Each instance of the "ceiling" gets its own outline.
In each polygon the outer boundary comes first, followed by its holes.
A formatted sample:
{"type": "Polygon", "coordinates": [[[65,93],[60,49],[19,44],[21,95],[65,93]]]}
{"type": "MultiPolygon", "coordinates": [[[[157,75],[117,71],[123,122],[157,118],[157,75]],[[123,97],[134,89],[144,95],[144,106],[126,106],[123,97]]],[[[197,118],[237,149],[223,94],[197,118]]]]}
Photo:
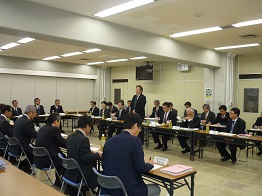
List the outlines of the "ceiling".
{"type": "MultiPolygon", "coordinates": [[[[231,28],[220,31],[177,38],[172,38],[168,36],[170,34],[199,29],[217,26],[227,26],[235,23],[258,19],[262,19],[262,0],[166,0],[159,0],[154,3],[149,4],[144,6],[120,13],[101,19],[107,21],[123,25],[173,39],[188,43],[194,45],[210,49],[217,47],[254,43],[258,43],[262,44],[262,24],[238,28],[231,28]],[[256,38],[244,38],[241,36],[255,34],[256,38]]],[[[70,52],[87,50],[88,48],[38,40],[12,49],[0,52],[0,55],[12,56],[36,59],[41,59],[50,56],[59,55],[70,52]]],[[[29,1],[64,10],[95,18],[93,14],[116,5],[124,3],[130,0],[54,0],[27,0],[29,1]]],[[[122,58],[128,58],[144,54],[137,54],[123,53],[101,50],[103,51],[53,60],[59,62],[64,62],[82,64],[97,61],[103,61],[122,58]]],[[[241,55],[247,54],[256,55],[262,54],[262,46],[255,47],[226,50],[220,52],[229,52],[241,55]]],[[[0,34],[0,46],[10,42],[19,40],[20,38],[15,36],[0,34]]],[[[148,61],[157,61],[159,60],[149,56],[148,61]]],[[[120,63],[113,63],[110,65],[121,65],[126,63],[124,62],[120,63]]],[[[136,63],[143,63],[145,60],[132,61],[136,63]]]]}

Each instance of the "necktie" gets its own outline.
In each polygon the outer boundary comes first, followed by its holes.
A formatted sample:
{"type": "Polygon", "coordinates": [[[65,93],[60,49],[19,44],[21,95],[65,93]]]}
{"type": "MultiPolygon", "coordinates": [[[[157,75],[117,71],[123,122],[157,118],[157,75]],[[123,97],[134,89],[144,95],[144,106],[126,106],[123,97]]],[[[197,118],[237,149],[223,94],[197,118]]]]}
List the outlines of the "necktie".
{"type": "Polygon", "coordinates": [[[224,117],[226,116],[222,115],[222,119],[226,118],[224,117]]]}
{"type": "Polygon", "coordinates": [[[208,113],[205,114],[205,119],[207,119],[208,113]]]}
{"type": "Polygon", "coordinates": [[[136,107],[136,105],[138,98],[137,94],[135,99],[134,106],[134,110],[136,107]]]}
{"type": "Polygon", "coordinates": [[[233,133],[234,128],[235,124],[235,121],[232,121],[232,125],[231,128],[230,133],[233,133]]]}
{"type": "Polygon", "coordinates": [[[119,110],[119,119],[121,116],[121,111],[123,110],[119,110]]]}
{"type": "Polygon", "coordinates": [[[163,121],[166,125],[166,114],[165,112],[163,121]]]}
{"type": "Polygon", "coordinates": [[[156,107],[155,113],[155,117],[157,117],[158,109],[156,107]]]}

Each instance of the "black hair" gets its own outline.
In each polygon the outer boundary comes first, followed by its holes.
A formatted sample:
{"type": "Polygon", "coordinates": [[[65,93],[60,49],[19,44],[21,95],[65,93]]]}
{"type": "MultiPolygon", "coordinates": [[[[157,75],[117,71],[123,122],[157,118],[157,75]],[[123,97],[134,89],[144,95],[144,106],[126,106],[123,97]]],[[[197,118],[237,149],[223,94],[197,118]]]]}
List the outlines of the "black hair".
{"type": "Polygon", "coordinates": [[[86,114],[80,117],[79,118],[77,125],[78,125],[78,128],[86,128],[87,124],[90,128],[92,125],[92,119],[89,115],[88,117],[86,114]]]}
{"type": "Polygon", "coordinates": [[[122,103],[123,106],[124,104],[124,100],[120,99],[118,103],[122,103]]]}
{"type": "Polygon", "coordinates": [[[140,88],[140,91],[144,92],[143,91],[143,87],[141,85],[137,85],[136,88],[140,88]]]}
{"type": "Polygon", "coordinates": [[[189,105],[187,106],[191,107],[191,102],[187,101],[188,102],[185,102],[184,106],[189,105]]]}
{"type": "Polygon", "coordinates": [[[109,104],[105,101],[102,101],[101,104],[105,103],[103,104],[107,105],[109,104]]]}
{"type": "Polygon", "coordinates": [[[1,108],[1,114],[4,114],[6,110],[9,112],[11,111],[11,106],[9,105],[3,105],[1,108]]]}
{"type": "Polygon", "coordinates": [[[112,106],[113,105],[112,102],[107,102],[107,103],[108,106],[112,106]]]}
{"type": "Polygon", "coordinates": [[[227,108],[225,105],[221,105],[219,108],[220,111],[222,109],[225,110],[226,112],[227,108]]]}
{"type": "Polygon", "coordinates": [[[168,106],[166,107],[170,108],[170,102],[165,102],[161,105],[164,106],[168,106]]]}
{"type": "Polygon", "coordinates": [[[16,100],[12,100],[12,104],[14,104],[14,102],[19,102],[16,100]]]}
{"type": "Polygon", "coordinates": [[[124,119],[123,128],[126,129],[132,129],[132,127],[136,124],[139,126],[137,127],[141,127],[142,123],[142,117],[141,119],[140,115],[132,113],[127,113],[129,114],[125,115],[124,119]]]}
{"type": "Polygon", "coordinates": [[[35,98],[34,101],[35,104],[36,100],[40,99],[39,98],[35,98]]]}
{"type": "Polygon", "coordinates": [[[47,121],[49,123],[53,124],[53,122],[57,120],[57,121],[61,120],[61,115],[60,117],[59,113],[55,112],[53,113],[51,113],[48,118],[47,121]]]}
{"type": "Polygon", "coordinates": [[[231,111],[232,111],[239,116],[240,114],[240,109],[236,107],[232,108],[231,111]]]}
{"type": "Polygon", "coordinates": [[[130,100],[126,101],[129,102],[133,102],[130,100]]]}
{"type": "Polygon", "coordinates": [[[96,101],[92,101],[93,104],[96,105],[96,101]]]}

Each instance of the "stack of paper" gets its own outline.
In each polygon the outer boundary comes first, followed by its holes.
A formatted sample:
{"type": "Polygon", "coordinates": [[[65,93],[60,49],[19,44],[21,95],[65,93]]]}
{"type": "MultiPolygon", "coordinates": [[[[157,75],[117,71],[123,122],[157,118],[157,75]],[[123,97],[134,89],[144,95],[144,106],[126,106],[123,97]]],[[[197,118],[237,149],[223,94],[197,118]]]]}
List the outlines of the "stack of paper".
{"type": "Polygon", "coordinates": [[[225,132],[219,132],[218,135],[232,136],[236,136],[238,134],[234,134],[225,132]]]}
{"type": "Polygon", "coordinates": [[[0,170],[4,170],[5,168],[6,163],[4,161],[0,160],[0,170]]]}
{"type": "Polygon", "coordinates": [[[149,171],[152,171],[160,168],[164,166],[157,164],[152,164],[155,166],[149,171]]]}
{"type": "Polygon", "coordinates": [[[193,168],[189,166],[181,165],[177,165],[179,164],[175,165],[161,169],[160,171],[164,173],[170,174],[176,176],[192,171],[193,171],[193,168]]]}

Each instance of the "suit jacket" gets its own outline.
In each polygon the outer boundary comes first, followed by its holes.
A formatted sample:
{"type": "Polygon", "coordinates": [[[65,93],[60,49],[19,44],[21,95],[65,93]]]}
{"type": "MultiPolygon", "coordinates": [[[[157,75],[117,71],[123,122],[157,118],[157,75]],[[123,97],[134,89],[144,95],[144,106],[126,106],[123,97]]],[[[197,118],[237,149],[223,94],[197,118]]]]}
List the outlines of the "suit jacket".
{"type": "Polygon", "coordinates": [[[99,108],[95,107],[94,108],[90,108],[89,112],[89,114],[91,110],[92,111],[92,115],[95,116],[99,116],[99,108]]]}
{"type": "Polygon", "coordinates": [[[17,107],[16,111],[14,107],[12,107],[12,116],[18,116],[22,114],[22,109],[18,107],[17,107]]]}
{"type": "MultiPolygon", "coordinates": [[[[13,130],[13,136],[17,138],[20,142],[22,146],[26,153],[28,153],[32,154],[32,148],[28,146],[31,143],[32,139],[36,139],[37,137],[37,132],[35,131],[33,122],[25,115],[23,115],[23,116],[16,120],[13,130]]],[[[17,148],[13,148],[14,151],[11,150],[12,148],[9,150],[14,153],[18,153],[17,148]]]]}
{"type": "Polygon", "coordinates": [[[211,111],[209,111],[207,118],[206,120],[205,115],[206,113],[205,112],[201,113],[201,120],[205,120],[208,122],[206,123],[211,122],[212,123],[214,121],[215,117],[215,113],[214,113],[211,111]]]}
{"type": "Polygon", "coordinates": [[[260,126],[262,126],[262,117],[258,117],[256,121],[253,125],[252,127],[254,128],[255,125],[260,126]]]}
{"type": "Polygon", "coordinates": [[[146,97],[142,94],[141,93],[139,97],[137,100],[137,95],[134,95],[132,99],[131,106],[132,112],[134,109],[136,113],[140,115],[143,120],[145,116],[145,109],[146,101],[146,97]]]}
{"type": "Polygon", "coordinates": [[[223,119],[221,113],[218,113],[216,118],[213,120],[212,124],[215,124],[220,123],[222,125],[226,125],[228,120],[230,119],[229,114],[227,111],[224,118],[223,119]]]}
{"type": "Polygon", "coordinates": [[[116,106],[112,106],[112,109],[109,109],[109,112],[112,113],[116,113],[118,110],[116,106]]]}
{"type": "Polygon", "coordinates": [[[156,113],[156,107],[153,107],[152,114],[151,113],[150,118],[154,118],[157,117],[155,116],[160,117],[160,116],[163,111],[163,109],[160,105],[158,109],[156,113]]]}
{"type": "MultiPolygon", "coordinates": [[[[177,116],[174,112],[170,111],[169,112],[169,113],[167,117],[167,121],[171,120],[172,121],[172,125],[175,126],[177,125],[177,116]]],[[[160,116],[159,124],[160,123],[161,125],[164,121],[164,116],[165,112],[163,111],[160,116]]]]}
{"type": "Polygon", "coordinates": [[[128,113],[132,111],[131,107],[127,107],[126,109],[126,113],[128,113]]]}
{"type": "MultiPolygon", "coordinates": [[[[245,134],[246,124],[244,120],[238,117],[237,121],[235,123],[233,130],[233,134],[245,134]]],[[[232,119],[229,119],[227,122],[225,130],[225,132],[231,133],[230,132],[232,125],[232,119]]]]}
{"type": "Polygon", "coordinates": [[[169,110],[177,116],[178,112],[176,109],[172,108],[173,109],[169,110]]]}
{"type": "MultiPolygon", "coordinates": [[[[70,158],[74,158],[78,163],[81,168],[86,179],[89,187],[92,189],[98,186],[96,174],[93,172],[92,167],[96,167],[96,163],[99,158],[100,158],[99,153],[91,153],[89,140],[81,131],[77,130],[76,132],[69,135],[67,139],[66,145],[67,149],[67,157],[70,158]]],[[[66,170],[64,176],[75,182],[80,182],[81,178],[81,177],[80,173],[76,170],[66,170]]]]}
{"type": "MultiPolygon", "coordinates": [[[[0,115],[0,132],[4,133],[3,134],[8,136],[11,137],[13,136],[12,129],[12,128],[9,123],[5,118],[5,117],[0,115]]],[[[7,145],[7,143],[5,139],[1,139],[3,140],[0,140],[0,146],[3,147],[7,145]]]]}
{"type": "Polygon", "coordinates": [[[59,113],[64,113],[63,109],[61,105],[57,106],[59,107],[57,109],[55,105],[52,105],[50,108],[50,115],[53,111],[59,113]]]}
{"type": "MultiPolygon", "coordinates": [[[[36,109],[36,111],[37,115],[41,115],[45,114],[44,108],[43,105],[39,105],[39,109],[36,109]]],[[[34,104],[35,108],[37,108],[36,104],[35,106],[34,104]]]]}
{"type": "Polygon", "coordinates": [[[197,115],[195,116],[194,116],[192,121],[187,121],[187,120],[181,123],[181,127],[192,128],[200,128],[200,119],[197,115]]]}
{"type": "MultiPolygon", "coordinates": [[[[194,116],[195,116],[199,115],[197,114],[197,110],[196,109],[192,109],[194,110],[194,116]]],[[[184,112],[184,117],[187,117],[187,114],[185,109],[184,112]]]]}
{"type": "MultiPolygon", "coordinates": [[[[103,171],[105,175],[113,176],[117,176],[123,183],[129,196],[144,196],[148,195],[148,190],[140,174],[146,173],[154,167],[150,163],[145,163],[144,158],[144,154],[140,138],[132,136],[129,132],[123,130],[123,132],[107,140],[106,145],[105,143],[102,159],[102,163],[103,171]]],[[[118,189],[110,190],[102,188],[102,193],[117,196],[124,195],[122,190],[118,189]]]]}
{"type": "Polygon", "coordinates": [[[117,111],[115,117],[117,117],[117,120],[123,120],[126,114],[126,113],[125,109],[122,109],[121,114],[119,117],[120,110],[117,111]]]}
{"type": "MultiPolygon", "coordinates": [[[[59,147],[66,148],[66,139],[64,139],[61,135],[59,128],[52,126],[52,124],[48,124],[44,126],[40,128],[40,129],[37,136],[35,146],[38,147],[45,147],[51,156],[51,157],[53,160],[58,158],[58,153],[62,152],[61,151],[59,147]]],[[[49,167],[50,163],[49,158],[47,157],[38,157],[34,156],[34,163],[39,167],[49,167]]]]}
{"type": "MultiPolygon", "coordinates": [[[[110,114],[110,110],[107,108],[104,109],[104,117],[106,118],[110,118],[111,117],[110,114]]],[[[103,114],[103,109],[101,109],[99,115],[100,116],[102,116],[103,114]]]]}

